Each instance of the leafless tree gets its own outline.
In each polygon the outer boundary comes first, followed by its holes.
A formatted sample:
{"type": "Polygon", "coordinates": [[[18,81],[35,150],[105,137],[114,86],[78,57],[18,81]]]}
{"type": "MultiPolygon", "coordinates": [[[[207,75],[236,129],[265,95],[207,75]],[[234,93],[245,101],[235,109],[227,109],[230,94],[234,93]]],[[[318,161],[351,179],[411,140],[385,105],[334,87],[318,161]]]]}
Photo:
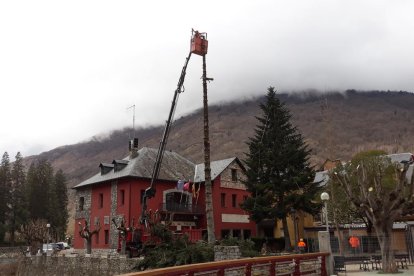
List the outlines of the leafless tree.
{"type": "Polygon", "coordinates": [[[394,255],[392,248],[392,236],[393,222],[405,215],[413,212],[414,202],[414,172],[409,182],[407,179],[407,172],[410,166],[408,162],[401,165],[393,163],[388,159],[382,156],[378,156],[365,159],[357,163],[350,163],[342,167],[334,173],[334,181],[337,181],[344,189],[347,196],[352,203],[363,212],[372,223],[377,235],[381,249],[382,256],[383,270],[386,273],[392,273],[398,270],[395,264],[394,255]]]}
{"type": "Polygon", "coordinates": [[[42,219],[37,219],[33,220],[30,220],[28,223],[21,226],[21,233],[29,245],[30,249],[30,254],[35,255],[39,249],[42,250],[41,246],[42,246],[43,242],[47,240],[48,236],[48,234],[47,221],[42,219]]]}
{"type": "Polygon", "coordinates": [[[89,228],[87,220],[84,221],[84,225],[82,228],[82,223],[80,222],[78,223],[79,225],[80,230],[79,231],[80,236],[86,240],[86,252],[87,254],[91,254],[92,250],[92,238],[94,235],[98,235],[101,228],[99,221],[97,223],[94,230],[91,231],[89,228]]]}

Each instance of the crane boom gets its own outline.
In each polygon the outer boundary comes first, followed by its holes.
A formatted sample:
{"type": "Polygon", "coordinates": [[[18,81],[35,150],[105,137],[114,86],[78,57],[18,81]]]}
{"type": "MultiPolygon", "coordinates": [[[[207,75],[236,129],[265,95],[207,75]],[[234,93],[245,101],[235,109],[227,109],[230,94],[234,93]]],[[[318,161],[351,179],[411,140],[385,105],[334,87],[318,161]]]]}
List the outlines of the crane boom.
{"type": "Polygon", "coordinates": [[[148,219],[147,208],[147,200],[155,196],[156,191],[156,187],[155,182],[158,178],[164,153],[172,123],[178,99],[180,93],[184,92],[183,88],[187,67],[192,54],[192,53],[203,56],[207,53],[208,42],[206,33],[200,33],[197,31],[192,30],[191,48],[189,53],[186,59],[183,67],[181,73],[174,95],[169,114],[168,118],[166,122],[164,132],[160,143],[155,161],[151,178],[150,185],[145,191],[143,196],[142,205],[142,211],[140,220],[141,224],[147,224],[148,219]]]}
{"type": "Polygon", "coordinates": [[[164,154],[170,130],[178,99],[180,93],[184,92],[183,87],[187,68],[192,52],[190,52],[188,56],[182,69],[180,77],[175,91],[170,110],[168,118],[166,122],[164,132],[158,150],[152,173],[150,185],[145,191],[143,197],[142,212],[141,219],[141,223],[144,224],[147,220],[147,200],[155,196],[156,190],[155,180],[158,178],[162,161],[164,154]]]}

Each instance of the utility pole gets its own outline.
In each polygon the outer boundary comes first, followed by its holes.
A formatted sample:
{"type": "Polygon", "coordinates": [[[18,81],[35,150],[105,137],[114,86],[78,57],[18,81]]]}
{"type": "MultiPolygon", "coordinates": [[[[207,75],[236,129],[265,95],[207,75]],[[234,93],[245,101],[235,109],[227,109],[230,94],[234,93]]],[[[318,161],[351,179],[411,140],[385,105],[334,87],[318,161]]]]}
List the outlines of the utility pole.
{"type": "Polygon", "coordinates": [[[214,80],[211,78],[206,78],[206,58],[204,53],[203,58],[203,93],[204,115],[204,153],[205,175],[205,189],[206,213],[207,225],[208,243],[212,244],[215,242],[214,223],[213,207],[212,200],[212,184],[211,179],[210,156],[209,128],[208,111],[207,84],[207,81],[214,80]]]}

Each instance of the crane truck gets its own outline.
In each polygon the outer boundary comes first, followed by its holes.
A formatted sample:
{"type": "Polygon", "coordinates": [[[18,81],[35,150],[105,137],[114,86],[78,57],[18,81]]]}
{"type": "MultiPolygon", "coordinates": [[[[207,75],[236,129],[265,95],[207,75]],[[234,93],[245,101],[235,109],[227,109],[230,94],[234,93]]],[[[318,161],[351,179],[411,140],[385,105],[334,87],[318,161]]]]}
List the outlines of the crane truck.
{"type": "Polygon", "coordinates": [[[192,54],[196,54],[202,56],[206,55],[208,46],[207,34],[192,30],[191,44],[190,51],[186,59],[180,75],[178,83],[176,88],[174,94],[171,106],[167,120],[165,126],[162,138],[159,145],[157,154],[153,169],[149,187],[145,191],[143,196],[142,205],[142,211],[140,219],[140,223],[147,226],[148,224],[147,200],[153,198],[156,193],[156,182],[158,178],[161,166],[173,119],[175,111],[179,96],[179,94],[184,92],[184,83],[187,67],[192,54]]]}

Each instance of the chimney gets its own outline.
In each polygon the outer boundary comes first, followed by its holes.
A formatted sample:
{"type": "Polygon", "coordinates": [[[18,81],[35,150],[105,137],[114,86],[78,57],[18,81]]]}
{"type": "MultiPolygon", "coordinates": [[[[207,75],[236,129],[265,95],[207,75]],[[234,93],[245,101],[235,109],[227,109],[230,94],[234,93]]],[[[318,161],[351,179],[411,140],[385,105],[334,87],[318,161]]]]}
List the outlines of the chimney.
{"type": "Polygon", "coordinates": [[[133,139],[129,141],[129,146],[130,158],[132,159],[138,156],[138,138],[133,138],[133,139]]]}

